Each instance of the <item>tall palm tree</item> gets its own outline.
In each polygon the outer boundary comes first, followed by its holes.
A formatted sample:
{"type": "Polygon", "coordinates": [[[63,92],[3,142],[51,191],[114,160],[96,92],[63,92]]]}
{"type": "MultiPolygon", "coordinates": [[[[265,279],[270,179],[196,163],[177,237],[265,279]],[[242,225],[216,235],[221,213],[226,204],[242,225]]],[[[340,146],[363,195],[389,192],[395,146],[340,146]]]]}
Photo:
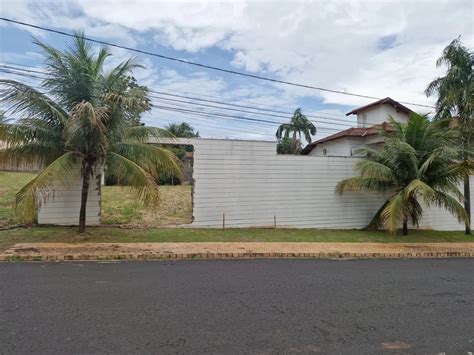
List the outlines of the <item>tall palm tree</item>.
{"type": "Polygon", "coordinates": [[[12,124],[0,123],[0,140],[7,142],[7,148],[0,150],[0,161],[8,159],[18,164],[25,162],[38,162],[47,166],[16,194],[16,209],[23,218],[31,221],[35,215],[36,207],[55,186],[69,187],[80,171],[82,183],[79,223],[79,232],[85,232],[88,193],[91,177],[104,168],[121,183],[130,187],[139,201],[149,205],[158,203],[158,187],[155,180],[161,170],[174,172],[179,170],[179,161],[167,150],[146,143],[150,137],[159,138],[170,135],[164,130],[132,124],[130,118],[149,109],[149,104],[146,88],[127,84],[132,70],[139,67],[132,58],[105,72],[106,61],[111,55],[105,47],[95,52],[82,35],[78,33],[68,50],[61,51],[38,41],[36,43],[43,51],[47,76],[41,84],[40,90],[13,80],[1,80],[0,85],[5,86],[1,99],[8,107],[9,112],[20,118],[12,124]]]}
{"type": "Polygon", "coordinates": [[[307,142],[310,143],[312,140],[312,136],[316,134],[316,128],[312,122],[301,112],[301,108],[295,109],[295,111],[289,123],[285,123],[280,125],[276,133],[276,137],[279,141],[283,138],[289,138],[292,132],[293,154],[297,154],[301,143],[301,135],[303,134],[307,142]]]}
{"type": "Polygon", "coordinates": [[[403,236],[408,234],[408,220],[412,221],[414,225],[418,225],[423,213],[421,201],[425,202],[428,206],[434,205],[445,208],[457,217],[459,221],[469,222],[469,218],[461,203],[463,196],[459,190],[458,185],[465,175],[471,173],[473,168],[472,162],[458,161],[459,149],[453,148],[456,137],[452,130],[442,129],[430,121],[424,116],[413,114],[407,124],[398,123],[391,118],[391,124],[394,128],[393,132],[381,132],[385,137],[385,145],[379,150],[363,148],[359,151],[366,155],[366,159],[362,160],[356,164],[356,168],[359,172],[360,176],[347,179],[338,183],[336,190],[341,193],[348,191],[372,191],[388,193],[388,197],[386,201],[377,212],[367,228],[376,228],[384,226],[391,232],[395,232],[399,226],[403,225],[403,236]]]}
{"type": "MultiPolygon", "coordinates": [[[[436,102],[436,119],[440,120],[456,118],[458,120],[461,138],[461,143],[464,153],[463,159],[466,160],[472,158],[465,153],[472,150],[472,145],[474,130],[473,118],[474,112],[474,53],[461,44],[459,38],[451,42],[443,51],[442,55],[436,62],[437,67],[447,65],[447,70],[445,76],[439,77],[432,81],[427,87],[425,91],[427,97],[436,94],[439,96],[436,102]]],[[[471,216],[470,189],[469,176],[464,176],[464,204],[470,220],[471,216]]],[[[466,234],[471,234],[470,223],[466,223],[465,230],[466,234]]]]}

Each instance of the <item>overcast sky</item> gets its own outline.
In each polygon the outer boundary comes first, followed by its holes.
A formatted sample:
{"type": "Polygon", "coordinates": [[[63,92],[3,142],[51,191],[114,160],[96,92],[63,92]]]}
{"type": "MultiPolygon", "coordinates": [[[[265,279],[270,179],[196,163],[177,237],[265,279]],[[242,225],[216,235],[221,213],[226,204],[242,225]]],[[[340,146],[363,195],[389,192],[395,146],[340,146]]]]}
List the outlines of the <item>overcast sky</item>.
{"type": "MultiPolygon", "coordinates": [[[[389,96],[396,100],[431,105],[435,100],[424,96],[426,84],[443,71],[434,66],[443,48],[458,35],[468,47],[474,47],[474,1],[437,0],[423,1],[230,1],[226,2],[208,1],[200,2],[133,0],[119,1],[47,1],[1,0],[1,16],[66,31],[83,30],[90,37],[188,60],[293,82],[379,97],[389,96]]],[[[148,69],[135,73],[140,82],[157,91],[289,112],[299,107],[315,121],[319,129],[318,138],[349,127],[354,119],[343,116],[347,112],[372,100],[276,84],[193,67],[139,54],[138,59],[148,69]]],[[[148,125],[163,126],[170,122],[186,121],[198,129],[203,136],[273,140],[276,125],[250,122],[232,118],[227,119],[153,109],[144,119],[148,125]]],[[[43,64],[40,52],[32,43],[32,34],[53,46],[64,47],[68,38],[1,22],[0,61],[39,67],[43,64]]],[[[283,122],[283,118],[228,111],[154,99],[155,104],[216,112],[283,122]]],[[[138,54],[111,48],[115,55],[110,64],[138,54]]],[[[429,109],[410,107],[425,114],[429,109]]],[[[39,80],[16,77],[37,84],[39,80]]],[[[0,73],[3,78],[9,74],[0,73]]]]}

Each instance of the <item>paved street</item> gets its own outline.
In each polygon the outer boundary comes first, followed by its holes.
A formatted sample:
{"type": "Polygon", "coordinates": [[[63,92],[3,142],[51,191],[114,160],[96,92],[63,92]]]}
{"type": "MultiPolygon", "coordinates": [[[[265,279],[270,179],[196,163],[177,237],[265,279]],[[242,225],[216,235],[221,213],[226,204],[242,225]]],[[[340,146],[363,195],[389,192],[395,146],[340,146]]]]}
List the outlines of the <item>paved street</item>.
{"type": "Polygon", "coordinates": [[[402,260],[266,260],[205,260],[105,263],[0,263],[0,353],[174,353],[351,353],[467,354],[474,351],[474,259],[402,260]]]}

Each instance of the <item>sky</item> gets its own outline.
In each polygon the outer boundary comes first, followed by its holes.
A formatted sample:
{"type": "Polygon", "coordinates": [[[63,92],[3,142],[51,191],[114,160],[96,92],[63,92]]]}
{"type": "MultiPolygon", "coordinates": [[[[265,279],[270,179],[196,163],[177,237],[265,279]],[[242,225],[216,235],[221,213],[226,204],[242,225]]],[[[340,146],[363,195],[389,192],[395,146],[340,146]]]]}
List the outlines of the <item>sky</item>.
{"type": "MultiPolygon", "coordinates": [[[[459,36],[466,46],[474,48],[474,2],[470,0],[390,1],[219,1],[81,0],[55,1],[1,0],[0,16],[68,32],[83,31],[87,37],[235,71],[313,86],[383,98],[388,96],[398,101],[432,105],[436,97],[427,98],[423,92],[430,81],[443,74],[445,68],[436,68],[436,61],[445,46],[459,36]]],[[[134,72],[138,82],[161,94],[153,94],[154,108],[142,117],[147,125],[163,127],[169,123],[187,122],[198,130],[202,137],[273,140],[278,123],[288,121],[293,111],[299,107],[315,124],[318,130],[315,140],[355,125],[355,118],[344,115],[352,109],[375,100],[267,82],[192,66],[115,48],[109,48],[113,55],[107,63],[107,69],[132,56],[146,68],[134,72]],[[170,107],[199,112],[173,112],[170,107]],[[265,123],[245,119],[241,117],[271,121],[265,123]],[[236,117],[217,117],[208,113],[232,116],[236,117]],[[248,108],[218,104],[217,101],[248,108]]],[[[59,48],[66,48],[70,38],[0,21],[0,65],[14,65],[41,71],[44,67],[41,50],[32,43],[33,37],[59,48]]],[[[15,75],[2,71],[0,75],[38,86],[41,79],[15,75]]],[[[431,109],[407,105],[419,113],[429,113],[431,109]]]]}

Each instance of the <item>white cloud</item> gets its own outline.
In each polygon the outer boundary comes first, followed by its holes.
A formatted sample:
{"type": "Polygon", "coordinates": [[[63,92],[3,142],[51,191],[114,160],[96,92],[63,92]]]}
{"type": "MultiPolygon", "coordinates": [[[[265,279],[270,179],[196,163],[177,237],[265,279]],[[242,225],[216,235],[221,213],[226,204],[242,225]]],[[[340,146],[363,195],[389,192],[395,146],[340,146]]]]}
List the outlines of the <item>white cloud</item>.
{"type": "MultiPolygon", "coordinates": [[[[311,85],[362,93],[372,96],[393,96],[395,99],[431,103],[423,94],[424,87],[436,74],[435,61],[441,50],[449,41],[461,34],[467,44],[473,45],[473,4],[470,0],[460,1],[336,1],[332,2],[254,1],[219,2],[209,1],[194,2],[176,1],[124,1],[114,6],[108,1],[81,1],[79,4],[88,16],[101,19],[139,31],[156,31],[155,38],[162,43],[175,49],[193,52],[216,46],[234,53],[232,65],[253,72],[257,72],[311,85]],[[394,36],[397,45],[381,53],[378,44],[381,38],[390,35],[394,36]]],[[[367,103],[366,99],[281,87],[297,96],[320,96],[328,103],[355,105],[367,103]]]]}
{"type": "MultiPolygon", "coordinates": [[[[143,37],[171,48],[195,54],[195,60],[201,61],[200,53],[206,52],[206,62],[213,63],[208,54],[221,52],[204,51],[214,48],[226,51],[232,56],[229,64],[237,69],[290,81],[379,97],[390,96],[398,100],[431,104],[435,99],[426,98],[423,91],[428,82],[441,73],[434,65],[444,46],[462,33],[462,41],[470,47],[474,47],[473,18],[474,4],[473,0],[337,1],[326,2],[286,1],[174,1],[124,0],[116,1],[78,0],[74,2],[50,3],[42,1],[38,5],[24,0],[5,0],[1,3],[4,15],[41,24],[71,28],[85,28],[92,36],[134,44],[143,37]],[[385,48],[379,44],[389,35],[393,44],[385,48]]],[[[197,93],[256,103],[264,101],[268,104],[293,108],[298,99],[308,97],[320,98],[326,103],[357,106],[371,101],[366,99],[275,84],[268,84],[250,79],[237,80],[237,89],[212,72],[197,77],[158,69],[150,61],[145,64],[151,69],[139,78],[149,85],[158,85],[168,90],[193,91],[197,93]]]]}

